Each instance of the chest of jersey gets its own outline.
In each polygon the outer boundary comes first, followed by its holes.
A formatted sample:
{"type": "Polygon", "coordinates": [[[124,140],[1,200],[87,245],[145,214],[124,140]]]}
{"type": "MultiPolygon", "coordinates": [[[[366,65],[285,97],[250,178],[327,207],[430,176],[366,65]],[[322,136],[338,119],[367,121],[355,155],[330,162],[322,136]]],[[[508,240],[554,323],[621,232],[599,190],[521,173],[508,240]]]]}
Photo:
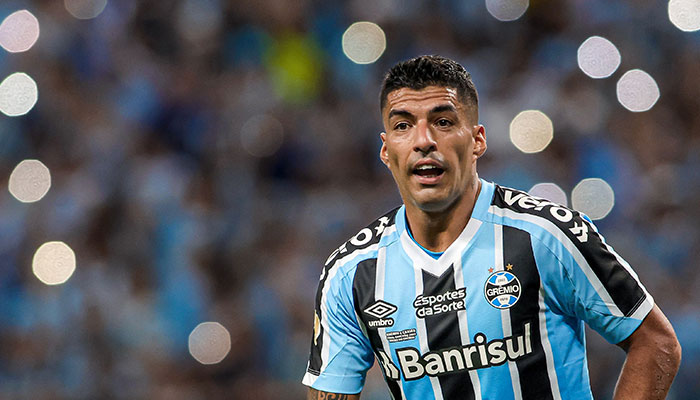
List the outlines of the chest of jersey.
{"type": "Polygon", "coordinates": [[[474,385],[484,384],[484,379],[509,381],[518,364],[528,364],[531,368],[546,368],[540,334],[540,318],[548,311],[540,290],[540,279],[530,245],[529,235],[523,231],[506,229],[499,238],[492,229],[479,233],[487,236],[458,252],[446,253],[438,260],[420,255],[406,243],[388,246],[377,259],[358,269],[353,291],[357,314],[388,380],[401,381],[402,391],[437,385],[457,392],[474,391],[474,385]]]}

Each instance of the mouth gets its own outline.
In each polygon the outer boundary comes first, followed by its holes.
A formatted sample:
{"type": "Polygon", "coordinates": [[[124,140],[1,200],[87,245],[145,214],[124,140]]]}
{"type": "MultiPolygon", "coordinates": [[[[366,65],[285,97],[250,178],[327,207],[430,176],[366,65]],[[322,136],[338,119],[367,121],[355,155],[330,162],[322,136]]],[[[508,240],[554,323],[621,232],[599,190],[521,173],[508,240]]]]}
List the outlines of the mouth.
{"type": "Polygon", "coordinates": [[[436,184],[441,178],[445,171],[442,167],[434,164],[422,164],[417,166],[412,170],[412,174],[417,177],[419,182],[423,184],[436,184]]]}

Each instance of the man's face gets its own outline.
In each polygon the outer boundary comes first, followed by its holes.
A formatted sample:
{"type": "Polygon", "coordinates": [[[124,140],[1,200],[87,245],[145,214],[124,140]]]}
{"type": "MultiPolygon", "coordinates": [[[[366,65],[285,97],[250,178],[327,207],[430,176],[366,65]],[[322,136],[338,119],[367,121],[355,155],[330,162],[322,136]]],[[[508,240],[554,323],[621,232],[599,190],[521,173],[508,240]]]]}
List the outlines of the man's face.
{"type": "Polygon", "coordinates": [[[459,101],[456,89],[437,86],[430,86],[420,90],[402,88],[389,92],[382,116],[385,132],[380,135],[383,143],[380,153],[381,160],[390,170],[396,182],[403,200],[408,206],[413,205],[426,212],[439,212],[447,209],[460,200],[465,192],[476,180],[476,161],[486,150],[484,127],[478,124],[475,110],[459,101]]]}

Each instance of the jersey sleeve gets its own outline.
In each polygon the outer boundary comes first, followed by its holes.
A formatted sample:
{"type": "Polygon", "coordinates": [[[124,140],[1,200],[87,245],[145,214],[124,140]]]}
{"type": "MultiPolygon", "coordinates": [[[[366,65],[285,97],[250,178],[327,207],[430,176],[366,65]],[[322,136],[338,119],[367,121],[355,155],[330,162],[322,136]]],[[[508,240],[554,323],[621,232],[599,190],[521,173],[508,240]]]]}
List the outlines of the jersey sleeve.
{"type": "Polygon", "coordinates": [[[314,320],[314,329],[308,366],[302,382],[304,384],[318,390],[334,393],[354,394],[360,392],[363,388],[367,370],[372,366],[374,358],[369,341],[360,328],[354,311],[351,287],[352,277],[340,276],[331,268],[324,271],[317,293],[314,320]]]}
{"type": "Polygon", "coordinates": [[[653,307],[654,301],[628,263],[608,245],[593,223],[584,215],[574,211],[573,228],[554,235],[548,235],[532,242],[533,248],[538,264],[544,266],[543,277],[545,288],[555,307],[564,313],[584,321],[611,343],[618,343],[633,333],[653,307]]]}

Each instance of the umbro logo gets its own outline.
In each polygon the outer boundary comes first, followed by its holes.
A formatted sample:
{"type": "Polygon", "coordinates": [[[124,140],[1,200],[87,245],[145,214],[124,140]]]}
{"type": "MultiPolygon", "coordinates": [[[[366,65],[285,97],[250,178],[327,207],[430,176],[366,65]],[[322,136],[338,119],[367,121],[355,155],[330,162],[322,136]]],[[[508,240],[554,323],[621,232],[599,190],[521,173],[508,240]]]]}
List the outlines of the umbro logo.
{"type": "Polygon", "coordinates": [[[394,322],[393,318],[384,318],[395,312],[398,308],[394,305],[389,303],[382,300],[378,300],[373,304],[365,309],[364,308],[364,313],[376,319],[370,320],[367,323],[368,327],[372,328],[376,328],[393,326],[394,322]]]}
{"type": "Polygon", "coordinates": [[[365,309],[364,312],[376,318],[383,318],[393,313],[397,310],[397,307],[393,305],[382,300],[378,300],[372,305],[365,309]]]}

